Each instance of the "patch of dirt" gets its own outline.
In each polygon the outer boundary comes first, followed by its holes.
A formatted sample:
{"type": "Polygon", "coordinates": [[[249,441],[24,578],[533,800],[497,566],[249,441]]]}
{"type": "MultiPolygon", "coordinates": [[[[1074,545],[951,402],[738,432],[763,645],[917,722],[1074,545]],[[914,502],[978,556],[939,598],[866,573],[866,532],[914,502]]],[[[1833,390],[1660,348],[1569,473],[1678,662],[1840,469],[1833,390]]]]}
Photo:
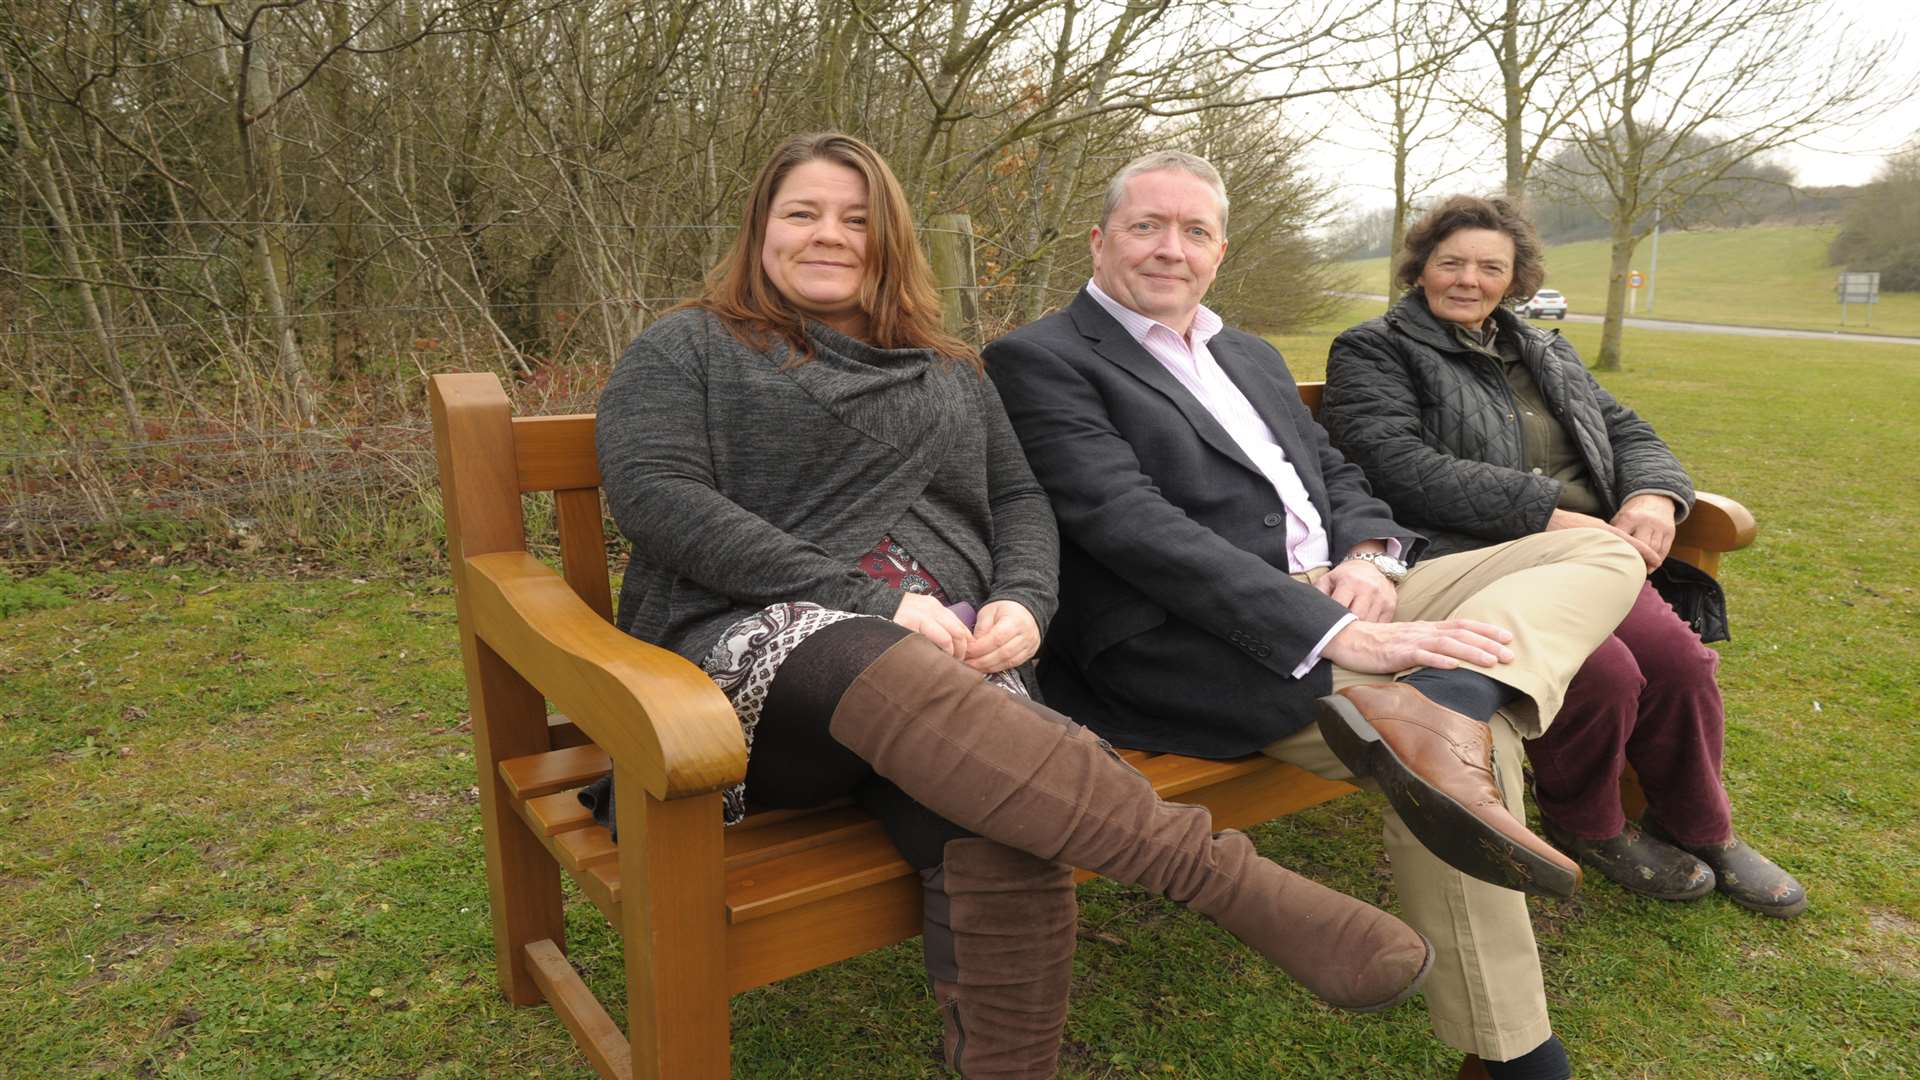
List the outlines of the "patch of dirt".
{"type": "Polygon", "coordinates": [[[1911,981],[1920,981],[1920,922],[1900,912],[1882,909],[1867,909],[1868,934],[1865,940],[1849,943],[1849,950],[1860,967],[1911,981]]]}
{"type": "Polygon", "coordinates": [[[1899,912],[1879,910],[1869,910],[1867,914],[1868,925],[1877,934],[1895,936],[1905,936],[1920,939],[1920,922],[1899,912]]]}
{"type": "Polygon", "coordinates": [[[433,791],[416,791],[402,797],[414,817],[421,820],[440,820],[448,816],[459,797],[454,793],[433,791]]]}

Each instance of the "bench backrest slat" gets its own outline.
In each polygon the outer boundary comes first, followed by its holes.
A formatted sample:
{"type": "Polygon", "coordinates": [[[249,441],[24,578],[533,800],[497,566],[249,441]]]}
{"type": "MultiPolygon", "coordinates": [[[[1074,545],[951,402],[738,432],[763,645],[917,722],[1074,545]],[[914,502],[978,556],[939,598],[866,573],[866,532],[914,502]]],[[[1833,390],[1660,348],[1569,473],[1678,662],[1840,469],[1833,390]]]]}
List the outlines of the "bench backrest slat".
{"type": "Polygon", "coordinates": [[[512,421],[519,488],[522,493],[599,487],[601,482],[595,449],[593,413],[568,415],[516,417],[512,421]]]}

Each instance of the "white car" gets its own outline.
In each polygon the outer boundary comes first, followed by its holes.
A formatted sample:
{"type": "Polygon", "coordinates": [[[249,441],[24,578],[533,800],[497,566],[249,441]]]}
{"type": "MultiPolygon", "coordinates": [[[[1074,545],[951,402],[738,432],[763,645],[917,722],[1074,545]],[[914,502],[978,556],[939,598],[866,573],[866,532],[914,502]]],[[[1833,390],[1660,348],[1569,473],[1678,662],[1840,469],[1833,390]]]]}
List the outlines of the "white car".
{"type": "Polygon", "coordinates": [[[1555,290],[1542,289],[1517,307],[1517,311],[1520,315],[1530,318],[1543,318],[1549,316],[1562,320],[1566,318],[1568,311],[1568,303],[1563,294],[1555,290]]]}

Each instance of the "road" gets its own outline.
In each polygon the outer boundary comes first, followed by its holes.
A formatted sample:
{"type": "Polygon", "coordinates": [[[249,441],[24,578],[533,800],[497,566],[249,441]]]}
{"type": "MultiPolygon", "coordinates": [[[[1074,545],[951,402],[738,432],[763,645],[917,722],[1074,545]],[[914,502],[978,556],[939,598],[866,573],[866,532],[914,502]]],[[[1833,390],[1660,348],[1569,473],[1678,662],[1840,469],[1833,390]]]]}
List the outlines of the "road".
{"type": "MultiPolygon", "coordinates": [[[[1624,320],[1626,327],[1657,331],[1723,334],[1741,336],[1877,343],[1920,346],[1920,338],[1835,331],[1816,331],[1706,323],[1684,322],[1629,317],[1624,320]]],[[[1604,321],[1604,316],[1569,313],[1565,321],[1598,325],[1604,321]]],[[[1383,294],[1353,293],[1334,293],[1349,298],[1385,302],[1388,298],[1383,294]]],[[[1558,320],[1536,320],[1543,325],[1558,320]]]]}

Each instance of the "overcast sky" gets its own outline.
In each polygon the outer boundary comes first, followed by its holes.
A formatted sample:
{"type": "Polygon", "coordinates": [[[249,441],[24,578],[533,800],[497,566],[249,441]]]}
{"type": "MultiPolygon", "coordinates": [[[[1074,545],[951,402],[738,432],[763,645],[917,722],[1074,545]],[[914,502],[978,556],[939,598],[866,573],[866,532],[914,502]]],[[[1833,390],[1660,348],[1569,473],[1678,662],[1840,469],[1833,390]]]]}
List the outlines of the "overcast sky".
{"type": "MultiPolygon", "coordinates": [[[[1867,183],[1873,178],[1885,156],[1920,137],[1920,95],[1904,99],[1867,124],[1820,133],[1779,155],[1803,186],[1867,183]]],[[[1391,205],[1391,174],[1383,151],[1365,144],[1366,134],[1310,108],[1297,115],[1308,123],[1324,125],[1309,154],[1308,163],[1318,176],[1337,187],[1338,198],[1350,207],[1367,208],[1391,205]]],[[[1896,78],[1920,72],[1920,0],[1827,0],[1835,19],[1852,23],[1863,40],[1898,38],[1898,52],[1890,67],[1896,78]]],[[[1488,135],[1475,132],[1444,151],[1434,151],[1415,163],[1416,171],[1468,166],[1444,185],[1448,190],[1494,190],[1505,174],[1499,148],[1488,135]]]]}

